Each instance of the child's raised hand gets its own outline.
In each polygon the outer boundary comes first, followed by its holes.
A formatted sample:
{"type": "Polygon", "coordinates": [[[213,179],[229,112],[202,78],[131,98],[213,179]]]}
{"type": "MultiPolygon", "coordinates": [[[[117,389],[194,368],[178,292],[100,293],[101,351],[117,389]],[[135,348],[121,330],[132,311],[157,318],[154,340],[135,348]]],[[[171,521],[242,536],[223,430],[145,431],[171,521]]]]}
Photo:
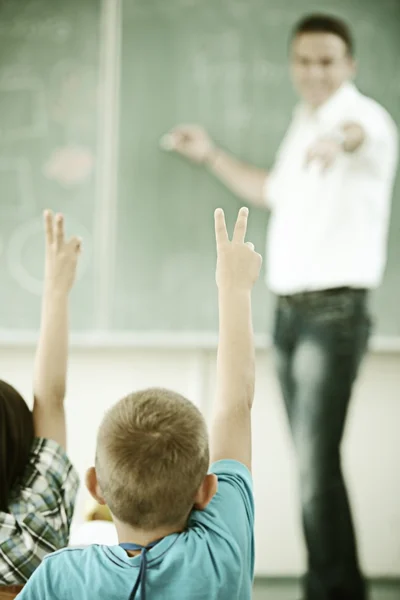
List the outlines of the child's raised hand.
{"type": "Polygon", "coordinates": [[[253,285],[258,278],[262,262],[262,256],[254,251],[254,245],[249,242],[245,242],[247,226],[248,212],[248,208],[241,208],[239,212],[233,234],[232,241],[229,240],[223,210],[218,208],[215,212],[215,230],[217,250],[217,260],[216,279],[219,289],[241,290],[250,291],[253,285]]]}
{"type": "Polygon", "coordinates": [[[72,287],[75,279],[77,264],[81,249],[81,242],[80,238],[74,236],[68,241],[65,240],[64,226],[64,220],[62,215],[58,214],[54,217],[51,211],[45,211],[44,216],[46,244],[45,279],[45,285],[53,291],[63,293],[68,293],[72,287]]]}

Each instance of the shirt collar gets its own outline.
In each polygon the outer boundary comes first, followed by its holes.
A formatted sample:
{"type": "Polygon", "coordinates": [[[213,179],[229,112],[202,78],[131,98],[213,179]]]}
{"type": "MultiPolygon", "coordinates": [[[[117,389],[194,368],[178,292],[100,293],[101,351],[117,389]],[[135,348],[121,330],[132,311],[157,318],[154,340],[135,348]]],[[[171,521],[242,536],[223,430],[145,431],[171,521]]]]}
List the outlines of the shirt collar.
{"type": "Polygon", "coordinates": [[[319,121],[322,121],[334,119],[337,114],[343,114],[343,109],[355,95],[357,93],[357,89],[354,83],[350,81],[347,81],[322,105],[313,112],[305,103],[301,103],[299,109],[304,116],[311,116],[319,121]]]}
{"type": "MultiPolygon", "coordinates": [[[[126,551],[119,546],[100,546],[108,558],[116,565],[125,568],[140,568],[141,554],[131,557],[126,553],[126,551]]],[[[178,539],[184,535],[183,533],[174,533],[162,539],[158,544],[148,551],[148,565],[151,566],[155,561],[160,559],[175,543],[178,539]]]]}

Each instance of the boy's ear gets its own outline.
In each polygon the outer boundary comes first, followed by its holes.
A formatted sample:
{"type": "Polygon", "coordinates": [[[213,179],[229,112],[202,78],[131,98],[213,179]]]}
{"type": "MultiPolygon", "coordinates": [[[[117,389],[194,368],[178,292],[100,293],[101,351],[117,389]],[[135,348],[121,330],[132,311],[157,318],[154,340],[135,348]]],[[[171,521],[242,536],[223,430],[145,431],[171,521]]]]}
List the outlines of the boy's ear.
{"type": "Polygon", "coordinates": [[[102,495],[100,487],[98,482],[97,475],[95,467],[91,467],[87,470],[85,480],[86,486],[89,492],[96,502],[101,505],[105,505],[106,503],[102,495]]]}
{"type": "Polygon", "coordinates": [[[196,495],[194,505],[195,510],[204,510],[213,498],[217,491],[218,485],[218,480],[216,474],[207,474],[202,483],[196,495]]]}

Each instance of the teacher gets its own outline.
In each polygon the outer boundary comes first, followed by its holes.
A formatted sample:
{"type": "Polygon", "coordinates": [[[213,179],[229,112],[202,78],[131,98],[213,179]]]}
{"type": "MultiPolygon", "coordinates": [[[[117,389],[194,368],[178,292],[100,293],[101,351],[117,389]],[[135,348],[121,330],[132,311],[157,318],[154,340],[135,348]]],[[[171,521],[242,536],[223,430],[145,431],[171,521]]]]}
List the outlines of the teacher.
{"type": "Polygon", "coordinates": [[[268,172],[244,164],[216,145],[202,128],[197,126],[179,126],[170,133],[171,148],[187,158],[204,165],[234,193],[254,205],[265,207],[271,211],[266,252],[268,285],[277,298],[276,313],[273,337],[277,370],[297,458],[304,534],[308,556],[308,569],[303,590],[307,600],[366,600],[367,593],[358,558],[352,514],[342,470],[340,448],[353,384],[368,342],[370,327],[368,292],[381,283],[385,265],[390,203],[397,162],[397,132],[394,122],[383,107],[360,92],[352,81],[355,71],[354,46],[351,31],[340,19],[326,15],[310,15],[296,25],[291,38],[290,69],[294,86],[301,100],[296,108],[289,128],[279,148],[273,168],[268,172]]]}

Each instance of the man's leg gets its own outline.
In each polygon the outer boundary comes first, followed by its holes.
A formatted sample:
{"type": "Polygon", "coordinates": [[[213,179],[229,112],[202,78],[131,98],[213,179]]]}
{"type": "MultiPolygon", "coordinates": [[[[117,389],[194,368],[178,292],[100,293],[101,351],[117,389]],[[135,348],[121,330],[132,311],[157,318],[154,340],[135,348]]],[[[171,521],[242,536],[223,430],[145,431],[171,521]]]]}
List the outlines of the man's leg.
{"type": "Polygon", "coordinates": [[[274,341],[275,366],[281,390],[290,427],[292,428],[292,420],[294,404],[294,395],[295,389],[292,368],[292,359],[297,337],[296,319],[295,316],[296,312],[288,303],[278,301],[275,316],[274,333],[273,337],[274,341]]]}
{"type": "MultiPolygon", "coordinates": [[[[357,293],[350,292],[346,295],[327,296],[315,294],[292,306],[292,324],[296,324],[296,335],[292,345],[282,344],[282,336],[276,335],[278,373],[285,399],[298,463],[304,531],[308,553],[308,571],[305,588],[307,600],[365,600],[366,595],[363,580],[359,569],[353,523],[341,466],[340,447],[352,387],[368,338],[369,324],[365,306],[365,299],[357,293]]],[[[289,339],[287,331],[284,341],[289,339]]]]}

